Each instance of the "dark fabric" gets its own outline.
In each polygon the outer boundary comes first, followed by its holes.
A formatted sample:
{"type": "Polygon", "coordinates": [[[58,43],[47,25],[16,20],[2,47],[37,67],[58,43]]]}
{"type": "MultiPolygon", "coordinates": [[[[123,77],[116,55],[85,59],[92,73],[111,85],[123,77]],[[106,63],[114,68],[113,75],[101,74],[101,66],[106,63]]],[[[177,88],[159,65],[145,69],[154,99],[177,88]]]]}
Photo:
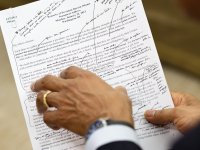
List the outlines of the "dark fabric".
{"type": "Polygon", "coordinates": [[[121,142],[116,142],[110,143],[106,145],[102,146],[96,150],[141,150],[141,148],[137,145],[135,143],[124,141],[119,141],[121,142]]]}
{"type": "Polygon", "coordinates": [[[200,150],[200,125],[198,126],[188,133],[180,140],[173,146],[175,147],[171,149],[173,150],[200,150]]]}
{"type": "MultiPolygon", "coordinates": [[[[174,146],[171,150],[200,150],[200,125],[188,133],[181,139],[177,142],[176,142],[174,146]]],[[[135,144],[131,142],[123,141],[119,141],[121,142],[116,142],[110,143],[106,145],[102,146],[96,150],[140,150],[142,149],[135,144]]],[[[148,149],[151,150],[153,149],[148,149]]]]}

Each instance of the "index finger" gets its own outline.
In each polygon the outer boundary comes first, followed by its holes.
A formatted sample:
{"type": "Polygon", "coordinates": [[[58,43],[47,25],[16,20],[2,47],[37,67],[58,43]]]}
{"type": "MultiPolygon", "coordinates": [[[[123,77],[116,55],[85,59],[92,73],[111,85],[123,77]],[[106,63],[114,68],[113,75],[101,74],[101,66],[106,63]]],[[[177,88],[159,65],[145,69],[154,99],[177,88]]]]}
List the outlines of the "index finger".
{"type": "Polygon", "coordinates": [[[60,91],[65,87],[66,81],[65,79],[59,78],[55,76],[49,75],[46,76],[38,80],[34,83],[31,86],[32,91],[37,92],[41,91],[42,90],[48,90],[54,92],[58,92],[60,91]]]}

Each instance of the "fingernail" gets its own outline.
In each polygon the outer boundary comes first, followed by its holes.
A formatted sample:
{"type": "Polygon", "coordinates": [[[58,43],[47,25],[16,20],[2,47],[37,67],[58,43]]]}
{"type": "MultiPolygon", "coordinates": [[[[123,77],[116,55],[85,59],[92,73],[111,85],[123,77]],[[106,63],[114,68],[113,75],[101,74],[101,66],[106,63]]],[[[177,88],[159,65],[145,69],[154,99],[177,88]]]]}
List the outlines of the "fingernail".
{"type": "Polygon", "coordinates": [[[35,91],[35,82],[31,84],[31,90],[34,91],[35,91]]]}
{"type": "Polygon", "coordinates": [[[155,110],[148,110],[145,112],[145,116],[148,117],[154,117],[156,112],[155,110]]]}

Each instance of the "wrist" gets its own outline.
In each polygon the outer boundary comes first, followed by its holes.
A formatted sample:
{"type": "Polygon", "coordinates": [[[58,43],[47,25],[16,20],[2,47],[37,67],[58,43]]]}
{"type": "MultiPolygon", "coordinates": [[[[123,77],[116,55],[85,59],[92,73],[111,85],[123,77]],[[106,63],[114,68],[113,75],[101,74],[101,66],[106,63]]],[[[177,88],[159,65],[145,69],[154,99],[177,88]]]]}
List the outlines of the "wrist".
{"type": "Polygon", "coordinates": [[[122,115],[123,114],[116,115],[118,114],[108,115],[111,116],[106,118],[109,118],[111,120],[115,121],[124,122],[130,124],[134,129],[134,123],[131,113],[125,113],[122,115]]]}
{"type": "Polygon", "coordinates": [[[97,120],[91,124],[85,137],[86,137],[86,140],[95,132],[100,129],[103,128],[110,126],[119,125],[128,127],[132,129],[134,129],[133,123],[131,121],[121,120],[116,120],[105,118],[101,118],[97,120]]]}
{"type": "Polygon", "coordinates": [[[130,142],[136,144],[139,148],[140,143],[135,130],[129,127],[122,125],[111,125],[104,128],[102,128],[93,133],[90,138],[86,141],[85,148],[85,149],[90,150],[96,150],[101,147],[110,143],[124,141],[130,142]]]}

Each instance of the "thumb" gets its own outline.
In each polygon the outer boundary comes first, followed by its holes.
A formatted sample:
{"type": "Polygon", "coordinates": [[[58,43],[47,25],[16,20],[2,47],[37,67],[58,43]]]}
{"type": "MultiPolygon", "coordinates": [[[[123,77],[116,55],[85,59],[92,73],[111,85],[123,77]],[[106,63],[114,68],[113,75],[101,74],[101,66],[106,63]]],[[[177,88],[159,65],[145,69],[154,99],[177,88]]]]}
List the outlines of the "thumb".
{"type": "Polygon", "coordinates": [[[155,110],[147,110],[144,115],[147,121],[149,121],[151,123],[159,125],[164,125],[170,123],[174,121],[174,108],[169,109],[155,110]]]}

